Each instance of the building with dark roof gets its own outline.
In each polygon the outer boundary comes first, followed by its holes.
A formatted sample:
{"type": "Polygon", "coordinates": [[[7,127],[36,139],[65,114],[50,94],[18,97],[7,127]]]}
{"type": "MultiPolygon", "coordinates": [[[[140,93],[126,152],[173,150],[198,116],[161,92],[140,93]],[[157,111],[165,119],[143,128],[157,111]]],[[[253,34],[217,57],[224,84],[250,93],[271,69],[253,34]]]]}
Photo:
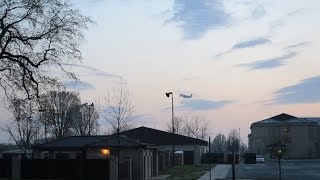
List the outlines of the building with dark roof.
{"type": "Polygon", "coordinates": [[[158,145],[194,145],[207,146],[208,142],[203,140],[185,136],[168,132],[163,131],[142,126],[142,127],[137,128],[122,132],[121,134],[130,137],[131,139],[135,139],[142,142],[147,143],[158,145]]]}
{"type": "Polygon", "coordinates": [[[320,127],[320,118],[297,117],[287,114],[283,113],[257,122],[251,124],[251,134],[248,135],[249,141],[249,148],[250,150],[259,154],[272,154],[281,144],[281,147],[285,147],[285,157],[290,158],[312,158],[319,157],[320,127]]]}
{"type": "Polygon", "coordinates": [[[205,148],[208,144],[208,142],[203,140],[172,133],[159,130],[146,127],[137,128],[122,132],[121,134],[136,140],[136,141],[141,142],[153,144],[157,146],[159,151],[159,161],[164,163],[160,163],[160,169],[170,165],[173,162],[170,162],[172,158],[172,150],[174,145],[175,151],[183,151],[183,159],[182,164],[201,164],[201,157],[205,150],[205,148]]]}
{"type": "Polygon", "coordinates": [[[118,154],[120,154],[120,162],[119,166],[121,172],[126,172],[130,171],[130,178],[138,180],[149,179],[158,174],[158,169],[153,168],[152,162],[157,162],[156,160],[157,146],[150,144],[136,141],[121,135],[120,136],[114,135],[105,136],[72,136],[59,139],[37,145],[33,147],[33,154],[34,158],[39,159],[47,158],[54,159],[102,159],[106,158],[110,159],[110,179],[117,179],[118,165],[117,165],[118,154]],[[103,151],[107,151],[108,154],[103,154],[103,151]],[[131,165],[127,166],[128,162],[131,165]]]}
{"type": "MultiPolygon", "coordinates": [[[[199,164],[201,159],[201,154],[208,142],[198,139],[175,134],[155,129],[144,127],[137,128],[122,132],[118,135],[84,136],[70,136],[34,146],[33,151],[34,158],[54,158],[52,159],[64,158],[77,159],[75,158],[94,159],[107,158],[101,154],[101,149],[107,149],[110,153],[110,158],[117,159],[118,154],[120,154],[120,162],[130,159],[131,165],[131,177],[138,180],[149,179],[154,176],[158,176],[158,170],[172,164],[172,149],[173,145],[176,151],[183,151],[182,164],[199,164]]],[[[116,164],[110,165],[110,168],[113,168],[117,166],[116,164]]],[[[109,169],[113,173],[118,171],[115,169],[109,169]]],[[[111,176],[115,177],[116,175],[112,174],[111,176]]],[[[111,164],[114,161],[110,161],[111,164]]]]}

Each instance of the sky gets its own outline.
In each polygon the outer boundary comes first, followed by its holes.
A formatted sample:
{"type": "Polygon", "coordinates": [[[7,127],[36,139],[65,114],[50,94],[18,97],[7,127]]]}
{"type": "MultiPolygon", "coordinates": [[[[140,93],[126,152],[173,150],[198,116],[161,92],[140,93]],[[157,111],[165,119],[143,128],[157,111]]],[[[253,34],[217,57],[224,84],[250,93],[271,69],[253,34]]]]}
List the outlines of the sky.
{"type": "MultiPolygon", "coordinates": [[[[320,110],[320,63],[318,51],[320,47],[320,1],[316,0],[272,0],[133,0],[83,0],[79,1],[73,0],[74,5],[95,21],[85,33],[86,39],[81,48],[83,58],[82,63],[72,64],[69,68],[77,74],[81,82],[77,83],[65,80],[68,90],[79,91],[83,102],[103,104],[105,96],[121,79],[125,81],[130,93],[131,100],[135,107],[135,126],[145,126],[165,130],[167,123],[171,121],[171,99],[165,96],[165,92],[173,92],[175,116],[190,117],[196,115],[204,117],[208,120],[209,133],[211,138],[220,133],[227,135],[231,129],[240,129],[241,139],[247,144],[251,123],[282,113],[303,117],[320,117],[320,110]],[[179,97],[180,93],[193,94],[192,98],[186,99],[179,97]]],[[[0,108],[0,116],[3,122],[8,118],[8,114],[0,108]]],[[[8,141],[5,135],[0,137],[0,141],[8,141]]],[[[106,123],[101,120],[101,124],[104,128],[106,123]]]]}

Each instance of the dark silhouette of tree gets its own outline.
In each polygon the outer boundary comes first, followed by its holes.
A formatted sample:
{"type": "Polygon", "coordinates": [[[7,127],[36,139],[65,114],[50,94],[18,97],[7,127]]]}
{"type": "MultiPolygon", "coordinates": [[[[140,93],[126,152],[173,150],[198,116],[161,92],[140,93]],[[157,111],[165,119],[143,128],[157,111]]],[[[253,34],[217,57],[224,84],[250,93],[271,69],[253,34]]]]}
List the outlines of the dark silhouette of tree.
{"type": "Polygon", "coordinates": [[[202,117],[195,115],[197,116],[194,116],[190,119],[186,120],[184,126],[183,130],[183,134],[187,136],[196,138],[204,140],[208,135],[208,121],[204,118],[206,117],[202,117]]]}
{"type": "Polygon", "coordinates": [[[212,141],[212,147],[211,145],[212,152],[218,153],[222,153],[226,152],[227,143],[227,139],[226,139],[225,135],[221,134],[217,134],[219,135],[216,135],[212,141]]]}
{"type": "MultiPolygon", "coordinates": [[[[175,118],[174,116],[174,121],[173,121],[175,133],[176,134],[184,135],[183,134],[184,119],[182,117],[178,116],[176,116],[175,118]]],[[[167,131],[173,133],[172,124],[171,120],[170,122],[167,122],[167,131]]]]}
{"type": "Polygon", "coordinates": [[[242,143],[240,145],[240,154],[242,155],[248,151],[248,146],[246,144],[242,143]]]}
{"type": "Polygon", "coordinates": [[[72,110],[74,118],[73,116],[74,121],[73,126],[74,135],[97,135],[99,131],[99,122],[98,124],[99,114],[97,110],[96,110],[94,105],[93,104],[89,105],[86,103],[79,106],[75,106],[72,110]]]}
{"type": "Polygon", "coordinates": [[[22,98],[30,98],[39,97],[42,90],[52,86],[60,85],[58,77],[54,77],[46,73],[48,69],[55,68],[64,72],[68,77],[75,78],[74,74],[66,71],[63,67],[66,63],[70,63],[81,60],[81,55],[79,46],[84,39],[82,30],[87,28],[87,24],[91,22],[89,18],[81,14],[79,10],[74,8],[67,0],[1,0],[0,5],[0,85],[4,91],[7,97],[9,96],[13,97],[18,95],[22,98]]]}
{"type": "Polygon", "coordinates": [[[113,88],[112,96],[109,91],[108,94],[106,98],[105,99],[105,104],[101,107],[99,108],[100,114],[104,120],[106,120],[109,125],[110,125],[110,129],[111,133],[118,133],[129,129],[133,127],[133,118],[132,116],[134,111],[134,107],[131,102],[130,97],[129,91],[125,84],[121,80],[120,84],[113,88]]]}
{"type": "Polygon", "coordinates": [[[9,110],[10,111],[12,116],[12,120],[5,126],[3,130],[9,134],[13,139],[18,147],[25,153],[27,153],[30,149],[32,144],[40,138],[40,130],[41,126],[39,121],[38,120],[38,116],[37,111],[33,108],[36,105],[34,101],[30,100],[24,100],[15,98],[10,101],[9,110]]]}
{"type": "Polygon", "coordinates": [[[234,152],[239,152],[240,144],[240,140],[239,133],[236,129],[232,129],[229,134],[228,136],[227,143],[227,149],[229,152],[233,152],[232,151],[234,148],[234,152]]]}
{"type": "Polygon", "coordinates": [[[79,93],[74,92],[62,91],[49,91],[42,102],[41,107],[45,109],[42,115],[42,123],[47,126],[48,133],[53,137],[58,138],[73,135],[73,130],[75,123],[75,118],[79,117],[80,112],[77,107],[80,107],[81,103],[79,93]]]}

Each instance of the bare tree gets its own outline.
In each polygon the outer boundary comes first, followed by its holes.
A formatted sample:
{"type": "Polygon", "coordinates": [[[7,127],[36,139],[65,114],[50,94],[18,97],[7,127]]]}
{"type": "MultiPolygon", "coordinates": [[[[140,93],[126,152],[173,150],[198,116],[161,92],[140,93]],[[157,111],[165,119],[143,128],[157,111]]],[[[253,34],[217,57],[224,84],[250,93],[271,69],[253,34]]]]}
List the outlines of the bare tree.
{"type": "Polygon", "coordinates": [[[131,102],[129,93],[128,89],[125,84],[121,80],[120,84],[113,88],[113,92],[111,96],[109,91],[108,94],[106,98],[105,99],[105,104],[104,106],[99,108],[100,113],[103,119],[107,121],[107,122],[110,126],[112,134],[113,133],[118,133],[129,129],[133,126],[132,122],[133,118],[132,116],[134,111],[134,107],[131,102]]]}
{"type": "Polygon", "coordinates": [[[211,146],[212,152],[220,153],[224,153],[226,150],[227,141],[225,135],[221,134],[217,134],[219,135],[216,135],[211,144],[213,145],[211,146]]]}
{"type": "Polygon", "coordinates": [[[99,117],[99,114],[95,108],[93,104],[89,105],[86,103],[79,106],[77,106],[71,111],[73,111],[74,121],[73,125],[74,135],[94,135],[98,134],[99,130],[99,125],[98,121],[99,117]]]}
{"type": "Polygon", "coordinates": [[[185,123],[183,130],[184,132],[183,134],[187,136],[196,138],[201,139],[205,139],[208,135],[208,121],[204,118],[206,117],[202,117],[195,115],[197,116],[194,116],[190,119],[186,120],[185,123]]]}
{"type": "MultiPolygon", "coordinates": [[[[175,119],[174,120],[173,122],[174,126],[175,134],[179,134],[183,135],[183,133],[184,119],[182,117],[178,116],[177,116],[173,118],[175,119]]],[[[168,132],[172,132],[173,134],[172,124],[171,120],[170,122],[167,122],[167,130],[168,132]]]]}
{"type": "Polygon", "coordinates": [[[51,85],[55,86],[58,85],[58,77],[54,77],[45,72],[50,68],[56,68],[65,72],[68,77],[75,78],[74,74],[66,71],[63,67],[64,64],[81,60],[81,55],[79,47],[84,38],[82,30],[87,28],[87,25],[92,21],[87,17],[82,15],[80,11],[71,5],[68,0],[1,0],[0,5],[0,85],[5,92],[6,96],[15,96],[19,95],[23,98],[28,98],[39,97],[41,90],[51,85]]]}
{"type": "Polygon", "coordinates": [[[35,102],[31,100],[23,100],[15,98],[10,101],[9,110],[11,111],[12,115],[12,120],[3,130],[6,132],[10,134],[10,135],[13,139],[18,147],[25,153],[27,153],[31,146],[35,141],[39,139],[40,125],[40,124],[38,120],[37,112],[32,108],[35,106],[35,102]]]}
{"type": "Polygon", "coordinates": [[[240,138],[239,133],[236,129],[232,129],[229,134],[228,136],[227,143],[227,149],[230,153],[231,152],[234,150],[235,152],[239,152],[240,144],[240,138]]]}
{"type": "Polygon", "coordinates": [[[79,97],[79,93],[63,91],[50,91],[46,96],[45,100],[43,100],[42,106],[45,110],[43,114],[42,122],[48,127],[48,131],[52,137],[57,138],[68,136],[73,134],[73,130],[75,119],[78,115],[76,115],[80,112],[75,110],[82,104],[79,97]]]}

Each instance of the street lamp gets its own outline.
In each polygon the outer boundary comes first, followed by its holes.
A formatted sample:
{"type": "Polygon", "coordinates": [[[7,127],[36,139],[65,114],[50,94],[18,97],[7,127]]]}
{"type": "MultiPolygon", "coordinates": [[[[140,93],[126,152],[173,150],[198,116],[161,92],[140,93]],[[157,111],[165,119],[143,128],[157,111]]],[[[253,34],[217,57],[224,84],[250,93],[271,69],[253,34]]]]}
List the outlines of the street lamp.
{"type": "Polygon", "coordinates": [[[281,162],[282,150],[280,149],[277,150],[278,155],[278,159],[279,169],[279,180],[281,180],[281,162]]]}
{"type": "Polygon", "coordinates": [[[167,92],[169,93],[165,93],[168,98],[169,98],[171,94],[172,100],[172,129],[173,135],[175,133],[174,124],[174,115],[173,100],[173,93],[171,92],[167,92]]]}
{"type": "MultiPolygon", "coordinates": [[[[169,98],[171,94],[172,100],[172,133],[175,134],[174,121],[174,115],[173,100],[173,93],[171,92],[167,92],[169,93],[165,93],[168,98],[169,98]]],[[[174,144],[172,147],[172,166],[173,168],[175,163],[174,162],[174,154],[175,150],[174,149],[174,144]]]]}

